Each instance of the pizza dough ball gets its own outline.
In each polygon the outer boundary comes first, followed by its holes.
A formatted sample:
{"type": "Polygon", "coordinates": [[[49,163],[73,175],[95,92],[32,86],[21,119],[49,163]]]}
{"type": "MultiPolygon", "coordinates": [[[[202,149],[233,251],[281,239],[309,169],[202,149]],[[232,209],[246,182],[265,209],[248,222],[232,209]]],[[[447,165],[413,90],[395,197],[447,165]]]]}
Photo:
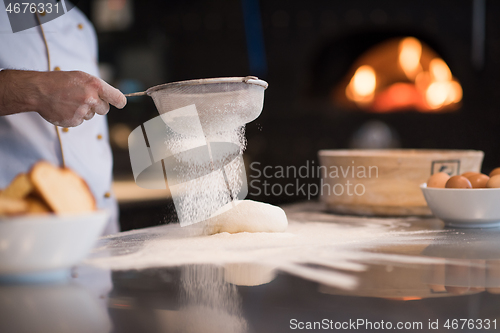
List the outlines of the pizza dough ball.
{"type": "Polygon", "coordinates": [[[233,233],[246,232],[283,232],[287,229],[288,223],[285,212],[279,207],[264,203],[250,200],[242,200],[233,202],[235,206],[224,212],[216,216],[205,221],[204,229],[205,233],[210,235],[223,232],[233,233]]]}

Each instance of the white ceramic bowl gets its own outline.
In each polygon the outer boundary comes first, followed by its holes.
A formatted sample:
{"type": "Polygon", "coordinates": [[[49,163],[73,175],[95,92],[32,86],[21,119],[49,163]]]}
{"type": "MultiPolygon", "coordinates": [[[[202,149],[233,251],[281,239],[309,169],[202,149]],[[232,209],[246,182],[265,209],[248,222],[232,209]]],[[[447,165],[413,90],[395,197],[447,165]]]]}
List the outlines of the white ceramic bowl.
{"type": "Polygon", "coordinates": [[[457,189],[427,188],[427,184],[423,183],[420,187],[429,207],[434,215],[445,222],[448,226],[467,228],[473,228],[496,227],[500,226],[500,188],[488,189],[457,189]]]}
{"type": "Polygon", "coordinates": [[[23,216],[6,218],[0,218],[0,277],[27,275],[37,273],[41,274],[64,270],[76,264],[87,256],[104,229],[109,217],[107,211],[98,211],[85,214],[57,215],[52,214],[44,216],[40,215],[23,216]]]}

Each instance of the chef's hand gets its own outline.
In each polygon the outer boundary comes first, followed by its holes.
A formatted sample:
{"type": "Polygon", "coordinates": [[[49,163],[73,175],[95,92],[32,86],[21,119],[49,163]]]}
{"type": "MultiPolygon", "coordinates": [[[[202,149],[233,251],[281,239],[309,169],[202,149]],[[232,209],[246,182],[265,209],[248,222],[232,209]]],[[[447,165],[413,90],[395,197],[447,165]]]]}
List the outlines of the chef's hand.
{"type": "Polygon", "coordinates": [[[89,120],[96,114],[105,115],[109,110],[109,103],[121,109],[126,105],[127,101],[125,96],[119,91],[100,79],[86,73],[78,71],[65,72],[61,71],[47,72],[5,70],[0,72],[0,115],[5,115],[30,111],[36,111],[45,119],[55,125],[65,127],[72,127],[80,125],[85,120],[89,120]]]}

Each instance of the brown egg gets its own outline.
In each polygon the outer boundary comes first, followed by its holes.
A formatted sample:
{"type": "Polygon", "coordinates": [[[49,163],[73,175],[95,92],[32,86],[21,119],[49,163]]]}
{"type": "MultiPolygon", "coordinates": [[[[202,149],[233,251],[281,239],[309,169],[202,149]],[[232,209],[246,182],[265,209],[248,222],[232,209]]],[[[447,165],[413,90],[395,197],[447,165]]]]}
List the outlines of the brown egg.
{"type": "Polygon", "coordinates": [[[446,183],[449,179],[450,177],[447,173],[441,172],[434,174],[430,177],[429,178],[427,182],[427,187],[432,188],[445,188],[446,183]]]}
{"type": "Polygon", "coordinates": [[[488,188],[500,188],[500,174],[496,174],[498,175],[493,175],[487,183],[486,186],[488,188]]]}
{"type": "Polygon", "coordinates": [[[472,186],[472,188],[485,188],[488,181],[489,181],[490,177],[484,174],[475,174],[468,177],[467,178],[470,182],[472,186]]]}
{"type": "Polygon", "coordinates": [[[475,172],[469,171],[470,172],[466,172],[460,175],[466,178],[469,178],[470,176],[480,174],[479,172],[475,172]]]}
{"type": "Polygon", "coordinates": [[[500,167],[498,167],[494,169],[490,172],[489,176],[492,177],[495,175],[496,175],[500,174],[500,167]]]}
{"type": "Polygon", "coordinates": [[[445,186],[447,188],[472,188],[472,186],[469,180],[466,178],[462,176],[452,176],[447,182],[445,186]]]}

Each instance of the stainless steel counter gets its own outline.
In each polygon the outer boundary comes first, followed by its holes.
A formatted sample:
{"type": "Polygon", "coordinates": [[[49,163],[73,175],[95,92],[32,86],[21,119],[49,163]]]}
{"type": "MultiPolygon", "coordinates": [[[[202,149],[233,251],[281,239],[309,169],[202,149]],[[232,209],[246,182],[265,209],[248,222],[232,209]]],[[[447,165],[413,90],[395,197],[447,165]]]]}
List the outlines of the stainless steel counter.
{"type": "MultiPolygon", "coordinates": [[[[142,251],[150,241],[159,239],[165,242],[172,242],[179,237],[180,227],[164,226],[120,234],[100,240],[87,263],[76,268],[71,282],[46,285],[0,285],[0,332],[283,332],[317,332],[347,329],[362,331],[378,331],[406,327],[405,331],[475,331],[489,327],[489,331],[500,331],[500,229],[446,229],[440,220],[415,218],[397,219],[375,219],[332,215],[325,212],[320,204],[309,203],[289,206],[285,209],[290,220],[302,224],[330,224],[342,230],[360,234],[367,230],[381,229],[370,242],[371,246],[356,244],[356,256],[350,257],[352,266],[344,266],[323,260],[312,263],[301,262],[299,266],[322,273],[341,274],[352,277],[356,283],[352,288],[341,287],[286,270],[269,268],[264,261],[220,264],[161,265],[154,261],[150,265],[120,270],[93,267],[101,259],[126,258],[142,251]],[[170,231],[171,236],[165,237],[165,231],[170,231]]],[[[349,240],[338,251],[353,245],[349,240]]],[[[322,246],[324,252],[332,251],[330,247],[322,246]]]]}

